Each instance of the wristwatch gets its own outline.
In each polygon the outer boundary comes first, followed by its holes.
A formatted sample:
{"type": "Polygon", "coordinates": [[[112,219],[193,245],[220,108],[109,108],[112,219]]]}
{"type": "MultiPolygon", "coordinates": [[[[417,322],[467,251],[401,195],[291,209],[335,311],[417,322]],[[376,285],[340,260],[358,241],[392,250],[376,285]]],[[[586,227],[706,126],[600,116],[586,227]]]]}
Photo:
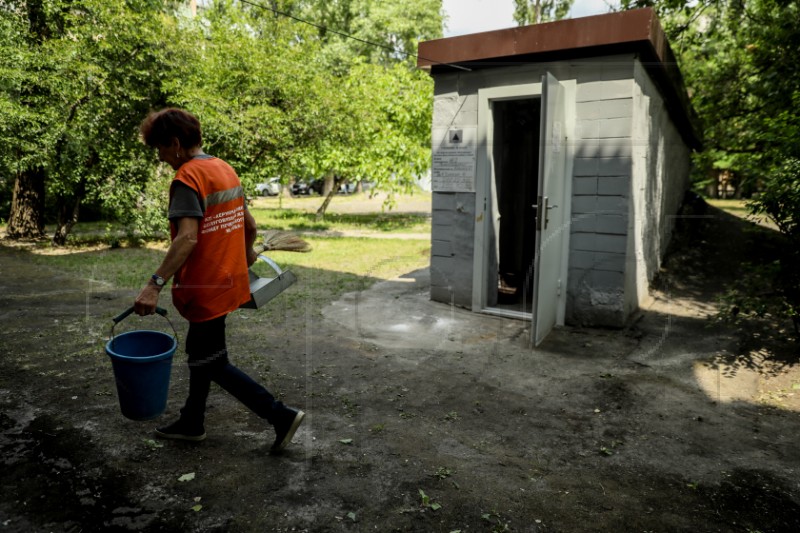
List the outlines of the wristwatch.
{"type": "Polygon", "coordinates": [[[162,288],[165,285],[166,281],[165,279],[157,274],[152,274],[151,278],[154,283],[158,288],[162,288]]]}

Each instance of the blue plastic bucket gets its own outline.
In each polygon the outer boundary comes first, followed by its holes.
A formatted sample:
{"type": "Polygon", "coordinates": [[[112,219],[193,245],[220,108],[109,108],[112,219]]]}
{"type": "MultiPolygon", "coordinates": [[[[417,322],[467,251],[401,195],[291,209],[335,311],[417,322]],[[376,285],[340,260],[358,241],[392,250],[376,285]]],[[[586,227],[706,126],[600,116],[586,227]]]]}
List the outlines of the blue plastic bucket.
{"type": "Polygon", "coordinates": [[[173,355],[177,348],[177,338],[164,332],[145,330],[132,331],[113,336],[112,328],[112,337],[106,345],[106,352],[111,359],[121,411],[124,416],[133,420],[141,421],[154,419],[163,413],[166,408],[173,355]]]}

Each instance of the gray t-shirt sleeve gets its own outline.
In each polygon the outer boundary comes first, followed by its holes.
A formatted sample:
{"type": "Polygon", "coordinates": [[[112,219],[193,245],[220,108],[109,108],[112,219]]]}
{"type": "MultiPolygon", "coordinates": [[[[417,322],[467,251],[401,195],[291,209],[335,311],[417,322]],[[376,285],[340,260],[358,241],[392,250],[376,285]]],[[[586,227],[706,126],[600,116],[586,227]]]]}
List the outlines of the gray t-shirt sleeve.
{"type": "Polygon", "coordinates": [[[172,197],[169,206],[168,217],[171,221],[177,219],[186,217],[203,218],[204,214],[198,195],[192,188],[180,182],[176,181],[173,185],[172,197]]]}

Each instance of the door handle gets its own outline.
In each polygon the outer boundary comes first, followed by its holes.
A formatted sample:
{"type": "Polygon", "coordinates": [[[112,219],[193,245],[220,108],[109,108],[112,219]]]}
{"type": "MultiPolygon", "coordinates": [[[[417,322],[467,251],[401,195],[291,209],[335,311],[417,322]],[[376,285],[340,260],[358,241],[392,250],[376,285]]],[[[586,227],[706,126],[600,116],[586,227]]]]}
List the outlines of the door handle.
{"type": "Polygon", "coordinates": [[[554,209],[560,207],[557,205],[549,205],[549,197],[538,196],[537,204],[532,204],[532,208],[537,209],[536,220],[536,229],[539,230],[546,229],[549,222],[549,218],[548,216],[549,210],[554,209]],[[538,207],[543,204],[544,208],[540,214],[538,211],[538,207]]]}
{"type": "Polygon", "coordinates": [[[539,208],[546,199],[543,198],[540,194],[537,198],[537,203],[531,206],[536,209],[536,230],[541,232],[543,224],[543,214],[547,212],[546,208],[543,213],[539,208]]]}
{"type": "Polygon", "coordinates": [[[543,229],[546,230],[549,223],[549,210],[556,208],[558,208],[558,205],[549,205],[549,197],[543,197],[544,207],[543,217],[544,217],[543,229]]]}
{"type": "Polygon", "coordinates": [[[544,199],[544,208],[543,215],[544,219],[543,230],[546,230],[548,225],[549,219],[548,215],[550,206],[548,206],[549,198],[545,196],[544,199]]]}

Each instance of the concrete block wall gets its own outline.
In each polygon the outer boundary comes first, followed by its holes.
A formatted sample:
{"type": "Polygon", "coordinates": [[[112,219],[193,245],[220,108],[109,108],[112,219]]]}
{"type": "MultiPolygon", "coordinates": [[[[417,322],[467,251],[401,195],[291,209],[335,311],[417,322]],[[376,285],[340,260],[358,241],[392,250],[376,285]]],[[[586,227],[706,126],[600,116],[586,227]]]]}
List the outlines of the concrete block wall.
{"type": "MultiPolygon", "coordinates": [[[[431,299],[471,309],[472,305],[474,244],[477,208],[475,192],[439,192],[433,191],[432,196],[432,238],[430,271],[431,275],[431,299]]],[[[483,70],[467,73],[442,74],[435,77],[433,119],[432,127],[478,126],[478,91],[482,88],[538,82],[547,70],[559,76],[566,76],[563,64],[537,65],[483,70]]]]}
{"type": "Polygon", "coordinates": [[[470,308],[472,303],[472,280],[474,245],[475,193],[432,193],[432,238],[430,274],[431,280],[431,300],[454,304],[461,307],[470,308]]]}
{"type": "Polygon", "coordinates": [[[642,64],[637,60],[634,64],[634,85],[633,104],[634,126],[631,191],[632,201],[629,206],[629,232],[628,261],[626,267],[626,307],[630,313],[643,304],[649,298],[649,285],[660,267],[669,243],[683,196],[689,185],[690,151],[670,117],[663,98],[642,64]]]}
{"type": "MultiPolygon", "coordinates": [[[[577,248],[571,244],[570,262],[577,262],[576,275],[581,281],[572,287],[582,290],[578,298],[568,293],[568,314],[571,300],[595,310],[584,314],[588,322],[617,323],[607,317],[609,313],[615,316],[620,307],[627,210],[620,202],[626,199],[630,170],[630,144],[623,141],[630,136],[633,55],[626,55],[585,60],[528,65],[440,75],[435,77],[433,127],[478,126],[478,92],[480,88],[538,82],[546,71],[563,81],[576,80],[578,130],[573,188],[580,217],[573,220],[571,231],[576,236],[577,248]]],[[[431,263],[431,299],[470,308],[472,304],[474,237],[477,208],[474,193],[433,192],[433,217],[431,263]]]]}
{"type": "Polygon", "coordinates": [[[633,58],[627,57],[613,63],[607,63],[597,71],[577,80],[576,105],[576,126],[573,150],[574,155],[568,284],[565,321],[572,325],[622,326],[627,318],[625,303],[625,270],[628,241],[628,207],[631,175],[633,120],[633,58]]]}
{"type": "MultiPolygon", "coordinates": [[[[431,278],[431,300],[471,308],[474,240],[475,194],[466,192],[432,192],[432,229],[430,274],[431,278]]],[[[477,89],[465,89],[462,77],[456,74],[436,77],[433,117],[433,127],[476,126],[478,119],[478,100],[477,89]]]]}
{"type": "MultiPolygon", "coordinates": [[[[570,324],[622,326],[647,293],[647,284],[658,267],[671,231],[671,216],[676,213],[688,176],[688,151],[671,121],[656,87],[633,54],[588,60],[528,65],[440,75],[435,78],[433,127],[478,126],[478,92],[480,88],[538,82],[542,74],[549,71],[562,81],[575,80],[575,134],[572,140],[572,182],[571,217],[566,312],[565,321],[570,324]]],[[[431,299],[468,308],[472,306],[474,240],[478,209],[475,192],[447,193],[433,191],[433,214],[431,268],[431,299]]]]}

